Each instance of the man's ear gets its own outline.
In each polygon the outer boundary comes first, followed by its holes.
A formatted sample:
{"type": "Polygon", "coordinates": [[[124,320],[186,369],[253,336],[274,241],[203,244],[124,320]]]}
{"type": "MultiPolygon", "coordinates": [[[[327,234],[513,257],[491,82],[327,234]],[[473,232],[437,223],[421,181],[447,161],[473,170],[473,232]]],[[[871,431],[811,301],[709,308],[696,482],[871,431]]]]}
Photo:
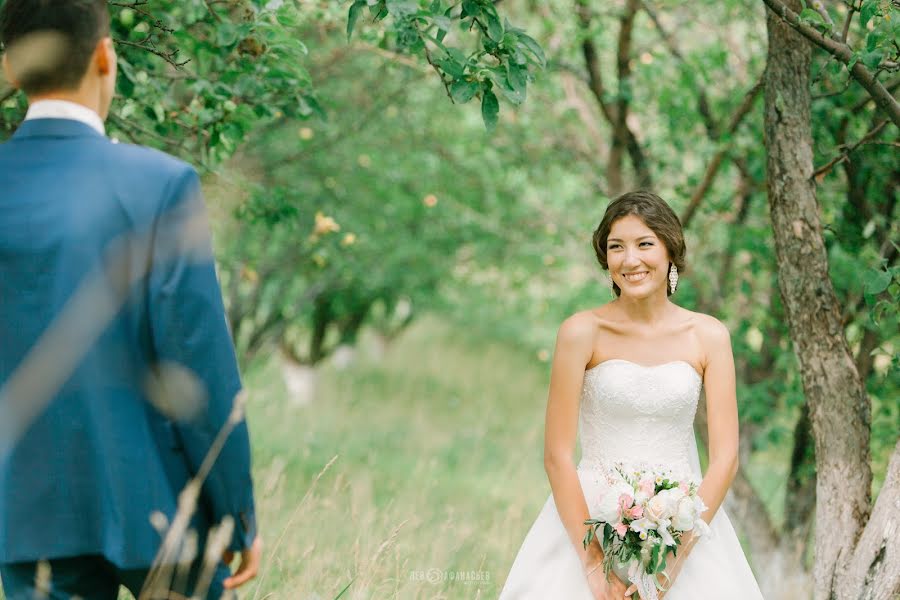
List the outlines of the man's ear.
{"type": "Polygon", "coordinates": [[[101,75],[106,75],[110,73],[115,63],[116,57],[112,39],[109,37],[104,37],[97,44],[94,55],[97,67],[101,75]]]}
{"type": "Polygon", "coordinates": [[[17,89],[21,86],[19,84],[14,75],[11,66],[8,60],[8,53],[4,53],[2,57],[2,67],[5,79],[11,86],[17,89]]]}

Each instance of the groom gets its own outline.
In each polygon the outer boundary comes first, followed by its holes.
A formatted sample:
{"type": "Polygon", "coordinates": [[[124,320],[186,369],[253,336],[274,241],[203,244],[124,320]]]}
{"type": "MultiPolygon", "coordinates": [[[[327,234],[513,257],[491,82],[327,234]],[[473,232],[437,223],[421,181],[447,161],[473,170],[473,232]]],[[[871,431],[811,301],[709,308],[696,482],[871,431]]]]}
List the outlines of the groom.
{"type": "Polygon", "coordinates": [[[248,430],[235,401],[241,386],[214,267],[197,174],[192,167],[168,155],[142,147],[114,144],[105,136],[104,123],[115,88],[116,64],[106,0],[6,0],[0,12],[0,35],[6,79],[24,91],[31,103],[25,120],[10,140],[0,146],[0,575],[7,600],[55,599],[116,600],[121,583],[138,596],[158,553],[166,526],[176,523],[179,493],[199,470],[220,431],[229,432],[194,501],[189,528],[199,534],[198,544],[185,543],[162,565],[171,575],[178,562],[177,593],[215,598],[256,576],[262,551],[255,524],[248,430]],[[218,552],[203,566],[207,532],[221,523],[233,525],[232,535],[215,546],[218,552]],[[237,552],[241,558],[233,576],[225,563],[237,552]],[[203,568],[214,570],[209,586],[203,568]]]}

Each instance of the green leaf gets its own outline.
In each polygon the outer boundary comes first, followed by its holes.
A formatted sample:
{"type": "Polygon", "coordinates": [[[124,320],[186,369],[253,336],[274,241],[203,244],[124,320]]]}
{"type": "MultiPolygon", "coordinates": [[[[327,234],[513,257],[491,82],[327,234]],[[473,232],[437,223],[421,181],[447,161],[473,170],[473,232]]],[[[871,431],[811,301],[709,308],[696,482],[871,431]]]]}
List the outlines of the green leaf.
{"type": "Polygon", "coordinates": [[[824,20],[822,16],[815,10],[810,8],[805,8],[800,12],[799,17],[802,20],[807,21],[815,25],[824,24],[824,20]]]}
{"type": "Polygon", "coordinates": [[[458,79],[452,83],[450,90],[453,100],[461,104],[464,104],[468,102],[473,98],[480,88],[480,86],[477,82],[464,79],[458,79]]]}
{"type": "Polygon", "coordinates": [[[220,46],[229,46],[237,42],[238,34],[236,27],[229,23],[223,23],[217,30],[217,44],[220,46]]]}
{"type": "Polygon", "coordinates": [[[879,49],[871,52],[867,52],[862,55],[861,60],[866,67],[871,70],[875,70],[881,62],[883,55],[883,50],[879,49]]]}
{"type": "Polygon", "coordinates": [[[864,282],[864,293],[867,295],[876,295],[881,293],[886,290],[892,281],[892,277],[891,273],[887,271],[877,270],[873,269],[866,274],[864,282]]]}
{"type": "Polygon", "coordinates": [[[860,11],[860,25],[865,27],[868,23],[879,11],[878,0],[868,0],[864,2],[860,11]]]}
{"type": "Polygon", "coordinates": [[[878,29],[876,29],[867,35],[866,42],[866,50],[870,52],[875,50],[879,43],[883,38],[883,32],[878,29]]]}
{"type": "Polygon", "coordinates": [[[476,0],[463,0],[462,7],[461,18],[473,17],[477,17],[481,15],[482,10],[480,6],[476,0]]]}
{"type": "Polygon", "coordinates": [[[493,132],[497,123],[499,112],[499,103],[495,94],[489,89],[485,89],[483,93],[482,102],[482,116],[486,127],[489,132],[493,132]]]}
{"type": "Polygon", "coordinates": [[[494,41],[499,43],[503,39],[504,33],[503,25],[495,14],[489,13],[487,14],[488,32],[488,36],[494,41]]]}
{"type": "Polygon", "coordinates": [[[539,65],[543,68],[546,66],[546,58],[543,50],[538,42],[526,34],[518,31],[518,37],[520,44],[530,51],[539,65]]]}
{"type": "Polygon", "coordinates": [[[366,0],[356,0],[351,6],[348,13],[347,30],[347,37],[348,41],[351,39],[352,33],[358,18],[361,11],[366,5],[366,0]]]}
{"type": "Polygon", "coordinates": [[[447,47],[446,50],[448,56],[457,62],[465,65],[468,61],[468,59],[464,53],[458,49],[453,47],[447,47]]]}
{"type": "MultiPolygon", "coordinates": [[[[436,37],[438,43],[442,42],[446,35],[447,35],[448,31],[443,30],[439,30],[439,31],[436,37]]],[[[452,6],[447,9],[444,13],[443,17],[447,19],[449,23],[453,10],[452,6]]]]}
{"type": "Polygon", "coordinates": [[[498,67],[493,67],[488,69],[491,73],[491,78],[504,96],[511,102],[516,105],[521,104],[525,99],[525,92],[524,88],[516,90],[509,80],[508,75],[506,70],[498,67]]]}
{"type": "Polygon", "coordinates": [[[507,64],[507,78],[512,89],[523,94],[524,94],[527,83],[525,70],[517,64],[511,62],[507,64]]]}
{"type": "Polygon", "coordinates": [[[444,59],[438,59],[433,62],[449,75],[455,78],[462,78],[465,74],[465,67],[451,58],[446,58],[444,59]]]}

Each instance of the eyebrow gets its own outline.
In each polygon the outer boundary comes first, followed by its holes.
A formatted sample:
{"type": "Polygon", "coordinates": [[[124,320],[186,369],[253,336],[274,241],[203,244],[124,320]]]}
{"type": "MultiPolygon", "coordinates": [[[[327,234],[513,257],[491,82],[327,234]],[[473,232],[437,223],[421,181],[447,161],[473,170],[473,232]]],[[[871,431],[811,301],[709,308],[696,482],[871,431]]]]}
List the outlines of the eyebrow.
{"type": "MultiPolygon", "coordinates": [[[[651,235],[647,235],[637,238],[637,242],[638,241],[646,239],[655,239],[655,236],[651,235]]],[[[622,240],[618,238],[608,238],[607,242],[622,242],[622,240]]]]}

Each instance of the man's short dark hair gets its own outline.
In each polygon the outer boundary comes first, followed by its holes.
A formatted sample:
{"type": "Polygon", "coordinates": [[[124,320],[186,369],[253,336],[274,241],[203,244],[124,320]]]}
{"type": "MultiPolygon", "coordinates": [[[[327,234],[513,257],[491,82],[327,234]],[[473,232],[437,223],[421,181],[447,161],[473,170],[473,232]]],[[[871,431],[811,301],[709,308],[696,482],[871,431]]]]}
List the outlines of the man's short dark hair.
{"type": "Polygon", "coordinates": [[[109,14],[106,0],[5,0],[0,0],[0,42],[8,56],[10,66],[21,88],[29,95],[76,89],[86,73],[97,43],[110,32],[109,14]]]}

